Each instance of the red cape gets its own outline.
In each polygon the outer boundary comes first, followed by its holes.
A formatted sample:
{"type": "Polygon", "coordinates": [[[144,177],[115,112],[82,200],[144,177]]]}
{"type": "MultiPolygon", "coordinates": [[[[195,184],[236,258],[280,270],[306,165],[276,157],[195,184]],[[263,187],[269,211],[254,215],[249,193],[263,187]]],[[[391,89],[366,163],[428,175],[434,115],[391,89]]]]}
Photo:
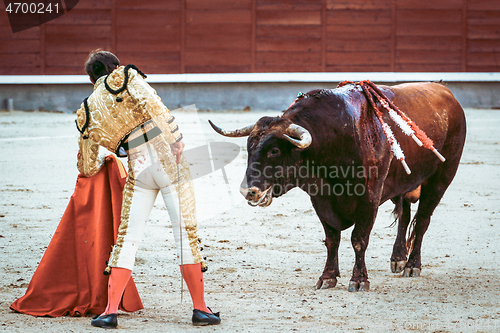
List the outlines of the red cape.
{"type": "MultiPolygon", "coordinates": [[[[127,174],[121,162],[115,158],[108,157],[101,171],[95,176],[88,178],[78,176],[74,193],[45,253],[30,282],[25,295],[15,301],[9,308],[19,312],[36,316],[50,316],[79,315],[84,316],[88,313],[101,314],[107,306],[107,286],[108,278],[103,273],[119,228],[122,200],[122,192],[127,174]]],[[[140,310],[143,306],[132,277],[125,290],[120,307],[121,310],[129,312],[140,310]]]]}

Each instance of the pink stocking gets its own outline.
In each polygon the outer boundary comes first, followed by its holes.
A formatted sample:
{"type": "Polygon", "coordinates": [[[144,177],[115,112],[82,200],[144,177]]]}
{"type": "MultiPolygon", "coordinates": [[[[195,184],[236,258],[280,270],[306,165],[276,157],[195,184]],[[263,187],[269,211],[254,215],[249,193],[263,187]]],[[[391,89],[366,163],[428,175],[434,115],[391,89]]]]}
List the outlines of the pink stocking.
{"type": "Polygon", "coordinates": [[[123,268],[115,267],[111,267],[111,274],[109,275],[108,290],[108,303],[104,313],[100,315],[115,314],[118,312],[118,308],[125,288],[131,276],[131,270],[123,268]]]}
{"type": "Polygon", "coordinates": [[[196,264],[192,264],[182,265],[180,267],[183,278],[186,283],[192,299],[193,304],[193,308],[209,313],[212,313],[207,307],[205,303],[204,296],[204,285],[203,274],[201,270],[201,263],[196,264]]]}

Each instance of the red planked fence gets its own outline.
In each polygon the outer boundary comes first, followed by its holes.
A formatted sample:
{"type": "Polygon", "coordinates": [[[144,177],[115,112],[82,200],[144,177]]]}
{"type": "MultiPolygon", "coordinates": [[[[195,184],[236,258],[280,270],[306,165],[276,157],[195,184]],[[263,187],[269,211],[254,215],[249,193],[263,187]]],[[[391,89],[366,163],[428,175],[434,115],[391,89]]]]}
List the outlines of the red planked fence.
{"type": "Polygon", "coordinates": [[[500,1],[496,0],[213,0],[149,0],[145,1],[125,0],[80,0],[77,6],[61,17],[44,25],[13,34],[4,7],[0,16],[0,74],[83,74],[83,64],[90,50],[100,48],[114,52],[123,63],[133,63],[147,73],[286,72],[500,72],[500,1]]]}

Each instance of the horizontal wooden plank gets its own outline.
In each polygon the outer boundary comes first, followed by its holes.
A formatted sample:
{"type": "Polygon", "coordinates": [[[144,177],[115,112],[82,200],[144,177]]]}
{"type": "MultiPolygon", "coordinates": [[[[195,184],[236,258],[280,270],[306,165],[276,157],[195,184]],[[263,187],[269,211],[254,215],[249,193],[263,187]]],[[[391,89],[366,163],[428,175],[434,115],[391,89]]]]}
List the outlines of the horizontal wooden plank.
{"type": "Polygon", "coordinates": [[[354,39],[352,39],[327,38],[326,47],[327,51],[348,52],[357,52],[359,51],[364,52],[372,50],[376,50],[378,52],[390,52],[391,47],[392,43],[390,36],[383,38],[354,39]]]}
{"type": "Polygon", "coordinates": [[[41,73],[41,68],[38,66],[0,66],[0,75],[40,75],[41,73]]]}
{"type": "Polygon", "coordinates": [[[160,74],[164,72],[167,68],[174,69],[174,67],[176,71],[180,70],[180,56],[173,54],[166,56],[163,55],[163,52],[121,52],[119,55],[121,64],[133,64],[137,66],[142,71],[147,74],[152,74],[159,69],[163,69],[160,74]]]}
{"type": "Polygon", "coordinates": [[[179,35],[164,34],[152,35],[145,36],[145,38],[141,38],[139,34],[136,33],[132,35],[121,34],[117,34],[116,41],[117,45],[120,45],[121,48],[136,48],[136,44],[140,47],[145,50],[179,50],[181,41],[181,36],[179,35]]]}
{"type": "Polygon", "coordinates": [[[34,27],[27,30],[22,31],[14,33],[13,34],[12,29],[9,24],[5,26],[0,26],[0,40],[24,40],[39,39],[40,37],[40,27],[34,27]]]}
{"type": "Polygon", "coordinates": [[[180,35],[175,35],[171,36],[165,35],[167,36],[156,36],[156,39],[131,39],[126,36],[122,37],[117,37],[116,42],[116,52],[142,52],[140,51],[149,52],[180,52],[181,48],[181,44],[180,35]],[[172,38],[170,40],[167,38],[172,38]]]}
{"type": "Polygon", "coordinates": [[[444,52],[440,50],[396,50],[396,62],[399,63],[427,64],[461,64],[461,52],[444,52]]]}
{"type": "Polygon", "coordinates": [[[400,72],[461,72],[461,64],[453,63],[428,64],[414,63],[396,63],[395,67],[395,71],[400,72]]]}
{"type": "Polygon", "coordinates": [[[74,42],[78,40],[84,40],[106,36],[110,37],[111,29],[111,25],[47,25],[45,29],[46,38],[48,37],[64,39],[74,39],[74,42]]]}
{"type": "MultiPolygon", "coordinates": [[[[260,65],[256,64],[254,69],[258,72],[285,72],[283,73],[290,72],[318,72],[322,71],[323,66],[319,65],[297,64],[288,65],[290,64],[286,64],[260,65]]],[[[292,102],[294,97],[289,100],[292,102]]]]}
{"type": "Polygon", "coordinates": [[[116,15],[117,19],[116,23],[119,29],[126,27],[136,27],[144,29],[149,29],[149,33],[154,34],[156,29],[164,27],[168,25],[173,26],[180,26],[181,19],[180,12],[167,10],[160,11],[150,10],[142,10],[118,9],[116,15]]]}
{"type": "Polygon", "coordinates": [[[290,66],[294,65],[309,66],[313,66],[317,69],[322,63],[322,57],[320,52],[295,52],[256,52],[256,65],[263,66],[263,65],[268,66],[290,66]]]}
{"type": "Polygon", "coordinates": [[[256,39],[256,51],[286,51],[290,52],[301,51],[310,51],[321,52],[321,39],[300,38],[292,39],[269,38],[265,39],[256,39]]]}
{"type": "Polygon", "coordinates": [[[100,48],[104,50],[111,50],[111,40],[109,36],[97,38],[80,39],[76,44],[73,39],[67,39],[53,38],[49,36],[45,40],[45,44],[46,52],[81,53],[88,53],[92,50],[100,48]]]}
{"type": "Polygon", "coordinates": [[[321,38],[322,34],[322,27],[318,25],[298,25],[294,26],[272,25],[261,25],[256,27],[256,38],[281,38],[285,39],[292,38],[311,38],[316,39],[321,38]]]}
{"type": "Polygon", "coordinates": [[[185,65],[185,73],[245,73],[251,71],[251,65],[240,65],[242,66],[236,65],[185,65]]]}
{"type": "Polygon", "coordinates": [[[326,0],[326,6],[327,10],[367,10],[374,9],[378,10],[382,9],[389,10],[392,6],[392,0],[326,0]]]}
{"type": "Polygon", "coordinates": [[[232,23],[233,24],[251,24],[252,12],[249,10],[241,10],[230,9],[226,10],[216,10],[212,11],[196,10],[198,11],[193,10],[186,12],[186,25],[198,25],[213,24],[217,23],[226,24],[232,23]]]}
{"type": "Polygon", "coordinates": [[[485,24],[490,25],[499,25],[500,27],[500,10],[492,11],[469,11],[471,10],[467,11],[467,24],[470,25],[481,25],[485,24]]]}
{"type": "MultiPolygon", "coordinates": [[[[212,10],[225,9],[223,10],[232,9],[246,9],[250,10],[252,7],[252,2],[255,0],[240,0],[236,1],[232,0],[209,0],[211,1],[203,0],[186,0],[186,7],[188,11],[193,10],[212,10]]],[[[131,0],[129,1],[135,1],[131,0]]]]}
{"type": "Polygon", "coordinates": [[[495,66],[500,67],[500,52],[468,52],[467,55],[467,66],[495,66]]]}
{"type": "Polygon", "coordinates": [[[12,56],[22,53],[40,53],[40,40],[21,40],[17,39],[15,40],[9,40],[0,42],[0,53],[7,54],[12,54],[12,56]]]}
{"type": "Polygon", "coordinates": [[[396,40],[396,49],[403,50],[427,50],[458,51],[462,49],[462,37],[460,36],[451,37],[447,36],[446,37],[432,36],[399,36],[396,40]]]}
{"type": "Polygon", "coordinates": [[[500,66],[467,66],[467,72],[500,72],[500,66]]]}
{"type": "Polygon", "coordinates": [[[294,10],[298,11],[307,10],[320,11],[322,7],[322,0],[256,0],[256,10],[294,10]]]}
{"type": "Polygon", "coordinates": [[[51,21],[46,24],[51,25],[83,25],[87,24],[104,25],[111,25],[112,23],[111,9],[102,9],[98,10],[92,9],[79,9],[78,7],[73,9],[69,12],[55,20],[51,21]]]}
{"type": "MultiPolygon", "coordinates": [[[[103,9],[111,9],[112,7],[113,0],[79,0],[77,6],[74,7],[70,12],[74,10],[85,9],[92,9],[96,11],[103,9]]],[[[119,2],[122,7],[122,3],[128,1],[126,0],[120,0],[119,2]]]]}
{"type": "Polygon", "coordinates": [[[408,24],[419,23],[432,25],[436,23],[452,23],[461,24],[462,20],[462,10],[458,8],[447,10],[421,10],[417,9],[409,10],[400,10],[396,11],[396,22],[399,23],[404,22],[408,24]]]}
{"type": "Polygon", "coordinates": [[[326,64],[339,64],[341,63],[347,65],[390,65],[390,52],[378,52],[374,50],[361,50],[357,52],[326,52],[326,64]]]}
{"type": "Polygon", "coordinates": [[[493,39],[477,39],[475,40],[468,40],[467,43],[467,51],[472,53],[477,52],[500,52],[500,41],[493,39]]]}
{"type": "MultiPolygon", "coordinates": [[[[327,72],[387,72],[392,70],[390,66],[386,64],[374,65],[362,65],[340,64],[327,64],[326,69],[327,72]]],[[[345,79],[350,81],[350,77],[346,76],[345,79]]],[[[366,78],[368,79],[371,77],[367,74],[366,78]]]]}
{"type": "MultiPolygon", "coordinates": [[[[85,75],[87,74],[84,69],[83,62],[82,65],[78,66],[62,66],[62,64],[58,64],[54,66],[45,66],[45,74],[50,73],[50,75],[85,75]]],[[[91,84],[90,79],[88,82],[90,87],[91,84]]],[[[75,105],[75,109],[76,109],[80,106],[75,105]]]]}
{"type": "Polygon", "coordinates": [[[148,41],[152,43],[158,42],[162,41],[173,42],[180,40],[181,31],[180,26],[167,24],[163,26],[155,28],[155,33],[151,33],[151,29],[146,26],[137,26],[133,25],[120,27],[116,32],[117,40],[123,41],[127,39],[134,41],[141,40],[148,41]]]}
{"type": "Polygon", "coordinates": [[[240,36],[245,39],[251,37],[252,28],[250,24],[221,23],[214,24],[198,25],[188,25],[186,28],[186,39],[195,38],[206,38],[210,39],[217,36],[221,37],[226,36],[231,36],[235,37],[240,36]]]}
{"type": "Polygon", "coordinates": [[[383,10],[337,10],[335,11],[328,11],[327,14],[326,21],[328,25],[333,25],[331,24],[340,25],[344,24],[347,25],[366,25],[370,26],[383,25],[391,25],[392,16],[391,11],[383,10]]]}
{"type": "Polygon", "coordinates": [[[452,9],[462,8],[463,4],[464,4],[463,0],[417,0],[419,1],[411,0],[397,0],[397,9],[414,9],[418,10],[425,9],[449,9],[454,10],[452,9]]]}
{"type": "Polygon", "coordinates": [[[186,51],[215,51],[220,50],[233,51],[245,51],[250,52],[251,48],[251,34],[249,33],[245,35],[217,34],[211,34],[203,36],[197,36],[189,35],[186,38],[185,47],[186,45],[186,51]]]}
{"type": "Polygon", "coordinates": [[[350,39],[356,39],[379,38],[385,38],[391,35],[392,32],[391,25],[376,25],[378,26],[359,25],[355,24],[351,25],[339,25],[333,24],[327,26],[326,29],[327,39],[333,38],[350,39]]]}
{"type": "Polygon", "coordinates": [[[468,11],[478,10],[491,11],[496,11],[500,10],[500,2],[497,0],[467,0],[467,7],[468,11]]]}
{"type": "Polygon", "coordinates": [[[153,29],[150,27],[142,25],[133,24],[126,26],[121,27],[118,29],[116,31],[117,38],[134,40],[141,39],[153,41],[156,40],[171,41],[179,39],[181,34],[181,29],[180,25],[176,25],[171,23],[155,27],[153,29]]]}
{"type": "MultiPolygon", "coordinates": [[[[22,32],[27,31],[38,28],[44,21],[44,19],[55,19],[64,15],[61,11],[59,14],[53,13],[52,15],[48,14],[43,17],[40,15],[33,15],[23,14],[21,9],[17,14],[12,13],[9,20],[8,18],[2,26],[9,34],[22,32]]],[[[0,14],[3,15],[7,18],[7,13],[0,14]]]]}
{"type": "MultiPolygon", "coordinates": [[[[150,74],[179,74],[181,73],[181,69],[180,65],[176,66],[171,66],[159,65],[157,66],[153,64],[148,64],[144,69],[145,73],[150,74]]],[[[177,105],[172,106],[170,103],[176,102],[167,100],[163,102],[170,108],[175,107],[177,107],[177,105]]]]}
{"type": "Polygon", "coordinates": [[[158,52],[143,52],[139,51],[132,52],[130,51],[117,53],[122,64],[134,64],[142,70],[142,68],[153,68],[150,66],[161,67],[180,67],[180,52],[161,52],[161,54],[158,52]],[[138,64],[142,64],[140,68],[138,64]]]}
{"type": "Polygon", "coordinates": [[[45,64],[49,66],[62,66],[75,67],[79,66],[83,69],[84,64],[88,57],[89,52],[53,52],[48,50],[45,55],[45,64]]]}
{"type": "Polygon", "coordinates": [[[321,12],[317,11],[296,11],[292,10],[272,11],[264,11],[260,10],[256,12],[256,23],[259,27],[259,25],[321,25],[321,12]]]}
{"type": "Polygon", "coordinates": [[[250,52],[238,51],[233,52],[217,51],[210,51],[199,50],[195,51],[185,51],[185,65],[201,65],[205,66],[210,65],[236,65],[240,66],[245,65],[251,65],[251,56],[250,52]]]}
{"type": "Polygon", "coordinates": [[[158,10],[179,11],[182,9],[182,0],[167,0],[169,1],[161,0],[149,0],[145,1],[129,0],[120,0],[116,2],[117,6],[115,7],[122,9],[126,9],[149,10],[158,10]]]}
{"type": "Polygon", "coordinates": [[[180,61],[176,61],[171,57],[163,57],[161,52],[143,53],[145,52],[122,52],[118,54],[121,64],[133,64],[137,66],[140,70],[147,74],[153,74],[176,73],[180,72],[180,61]]]}
{"type": "MultiPolygon", "coordinates": [[[[165,52],[159,51],[145,52],[143,49],[142,51],[130,52],[131,51],[121,52],[120,57],[124,59],[128,59],[129,63],[146,63],[151,62],[157,64],[171,64],[171,63],[179,60],[179,52],[165,52]]],[[[122,63],[125,60],[120,59],[122,63]]]]}
{"type": "Polygon", "coordinates": [[[496,24],[492,25],[486,24],[480,25],[467,25],[467,39],[491,39],[500,40],[500,25],[496,24]]]}
{"type": "Polygon", "coordinates": [[[424,22],[409,22],[405,20],[398,20],[396,26],[396,35],[399,36],[450,36],[450,37],[462,35],[462,24],[459,22],[435,22],[431,24],[424,22]]]}
{"type": "MultiPolygon", "coordinates": [[[[38,67],[40,64],[40,53],[21,53],[17,54],[0,54],[0,64],[8,64],[13,67],[38,67]]],[[[9,67],[7,66],[0,66],[1,67],[9,67]]]]}

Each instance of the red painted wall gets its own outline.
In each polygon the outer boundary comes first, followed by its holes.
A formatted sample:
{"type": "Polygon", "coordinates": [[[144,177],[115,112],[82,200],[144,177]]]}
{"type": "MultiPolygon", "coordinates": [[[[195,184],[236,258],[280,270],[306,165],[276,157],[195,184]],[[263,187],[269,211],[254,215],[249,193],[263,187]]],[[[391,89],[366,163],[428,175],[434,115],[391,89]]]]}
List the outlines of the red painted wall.
{"type": "Polygon", "coordinates": [[[83,65],[90,50],[100,48],[114,52],[124,64],[133,63],[146,73],[269,72],[454,72],[500,72],[500,1],[495,0],[211,0],[80,0],[76,7],[61,17],[40,26],[13,34],[2,2],[0,16],[0,74],[84,74],[83,65]]]}

